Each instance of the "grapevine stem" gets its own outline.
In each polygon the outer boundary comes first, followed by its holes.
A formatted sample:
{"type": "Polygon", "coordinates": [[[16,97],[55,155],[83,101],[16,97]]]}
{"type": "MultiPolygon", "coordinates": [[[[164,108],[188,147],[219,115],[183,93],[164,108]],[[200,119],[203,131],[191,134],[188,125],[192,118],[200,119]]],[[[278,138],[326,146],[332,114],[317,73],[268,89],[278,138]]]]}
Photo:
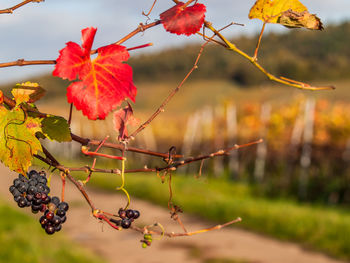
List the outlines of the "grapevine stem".
{"type": "Polygon", "coordinates": [[[14,11],[19,8],[29,3],[33,2],[37,2],[37,3],[45,1],[43,0],[26,0],[12,7],[6,9],[0,10],[0,14],[12,14],[13,12],[14,11]]]}
{"type": "Polygon", "coordinates": [[[127,203],[124,209],[125,210],[129,207],[130,203],[130,198],[129,194],[125,188],[124,189],[125,181],[125,159],[122,160],[122,165],[121,176],[122,182],[121,186],[116,189],[117,190],[119,191],[120,190],[124,192],[127,198],[127,203]]]}
{"type": "Polygon", "coordinates": [[[129,137],[129,138],[133,138],[144,129],[162,112],[164,112],[165,108],[165,107],[180,89],[184,84],[186,81],[197,67],[200,58],[205,47],[210,41],[208,39],[201,47],[194,64],[193,66],[182,81],[181,82],[166,98],[154,113],[150,116],[148,120],[146,121],[135,130],[129,137]]]}

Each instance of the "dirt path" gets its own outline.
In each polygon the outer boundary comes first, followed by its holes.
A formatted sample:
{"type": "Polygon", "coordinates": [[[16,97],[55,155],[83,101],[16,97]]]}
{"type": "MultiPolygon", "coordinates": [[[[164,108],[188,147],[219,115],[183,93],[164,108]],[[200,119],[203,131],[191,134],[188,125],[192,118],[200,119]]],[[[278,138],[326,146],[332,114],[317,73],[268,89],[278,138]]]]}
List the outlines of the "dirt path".
{"type": "MultiPolygon", "coordinates": [[[[80,194],[72,185],[68,184],[66,188],[66,200],[72,205],[67,217],[68,221],[63,225],[63,232],[72,239],[84,246],[90,248],[109,262],[148,263],[155,263],[159,262],[176,263],[187,262],[192,263],[204,262],[208,259],[215,258],[226,259],[239,262],[260,263],[332,263],[341,262],[318,253],[307,251],[295,244],[278,241],[239,229],[227,228],[190,237],[176,238],[171,239],[165,238],[160,241],[155,241],[148,249],[142,249],[139,241],[142,236],[132,231],[117,231],[99,222],[91,216],[90,211],[80,194]]],[[[132,207],[141,211],[141,217],[137,222],[148,224],[156,222],[162,223],[168,231],[181,231],[177,225],[169,219],[169,214],[167,210],[138,199],[132,198],[132,207]]],[[[89,191],[97,206],[107,211],[111,211],[124,205],[125,199],[121,195],[94,191],[89,191]]],[[[11,195],[7,189],[15,177],[10,175],[9,170],[0,164],[0,195],[13,204],[11,195]]],[[[186,215],[181,217],[190,231],[204,228],[213,225],[207,222],[186,215]]],[[[52,194],[56,194],[60,186],[60,181],[54,180],[52,184],[54,189],[52,194]]]]}

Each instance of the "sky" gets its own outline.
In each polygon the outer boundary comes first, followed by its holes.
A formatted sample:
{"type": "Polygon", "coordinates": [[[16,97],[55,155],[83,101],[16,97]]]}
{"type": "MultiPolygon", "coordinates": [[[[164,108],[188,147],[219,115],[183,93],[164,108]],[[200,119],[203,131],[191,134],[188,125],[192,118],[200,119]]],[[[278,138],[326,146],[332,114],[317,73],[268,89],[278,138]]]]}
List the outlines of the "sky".
{"type": "MultiPolygon", "coordinates": [[[[81,29],[91,26],[98,28],[94,44],[94,48],[115,42],[136,28],[139,23],[146,23],[147,18],[142,15],[142,11],[147,11],[151,6],[154,0],[46,0],[45,2],[28,4],[17,10],[12,14],[0,14],[0,30],[2,38],[0,44],[0,63],[12,61],[23,58],[27,60],[48,59],[57,59],[58,51],[64,47],[66,42],[73,41],[80,44],[81,29]]],[[[228,37],[245,34],[254,34],[260,30],[262,22],[256,19],[248,20],[248,13],[255,0],[201,0],[200,2],[207,6],[206,20],[211,21],[216,28],[220,28],[232,22],[242,23],[246,26],[233,26],[225,30],[224,34],[228,37]]],[[[202,41],[199,36],[178,36],[167,33],[161,26],[157,26],[123,43],[128,47],[136,46],[152,42],[154,46],[138,51],[132,51],[132,55],[142,52],[156,52],[161,49],[202,41]]],[[[301,2],[308,8],[310,13],[316,13],[325,24],[350,20],[350,0],[302,0],[301,2]]],[[[2,83],[24,79],[34,75],[47,73],[53,70],[53,65],[35,66],[0,68],[0,78],[2,83]]],[[[159,14],[174,5],[171,0],[159,0],[150,16],[151,22],[159,18],[159,14]]],[[[0,0],[0,9],[8,8],[20,2],[20,0],[0,0]]],[[[282,31],[290,30],[278,25],[269,25],[267,31],[282,31]]]]}

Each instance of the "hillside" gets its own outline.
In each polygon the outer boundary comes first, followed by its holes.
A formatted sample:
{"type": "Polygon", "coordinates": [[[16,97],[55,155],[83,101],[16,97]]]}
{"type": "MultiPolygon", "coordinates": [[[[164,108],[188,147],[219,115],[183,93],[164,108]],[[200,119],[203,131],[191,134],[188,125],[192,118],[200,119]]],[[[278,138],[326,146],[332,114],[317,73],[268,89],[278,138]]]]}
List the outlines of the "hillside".
{"type": "MultiPolygon", "coordinates": [[[[264,36],[259,56],[259,62],[277,76],[281,75],[292,78],[305,80],[324,79],[330,80],[347,78],[350,72],[350,51],[348,47],[350,40],[350,21],[337,25],[327,26],[324,31],[320,32],[305,30],[291,30],[284,34],[271,33],[264,36]]],[[[199,45],[192,45],[181,48],[165,50],[159,53],[143,55],[129,60],[135,71],[135,80],[143,80],[156,81],[182,78],[192,66],[200,47],[199,45]]],[[[205,49],[199,64],[199,70],[195,72],[191,78],[210,79],[217,78],[231,80],[243,85],[252,85],[260,83],[266,79],[263,75],[240,56],[215,45],[211,45],[205,49]]],[[[249,54],[253,54],[255,48],[257,37],[247,37],[243,36],[232,40],[240,48],[249,54]]]]}
{"type": "MultiPolygon", "coordinates": [[[[291,30],[284,34],[271,33],[264,36],[259,55],[259,62],[274,74],[305,81],[331,81],[348,79],[350,74],[350,50],[347,45],[350,41],[350,21],[337,25],[327,26],[324,31],[320,32],[305,30],[291,30]]],[[[132,57],[129,62],[134,70],[134,78],[140,92],[144,86],[152,86],[156,83],[166,84],[172,86],[185,76],[192,66],[200,48],[200,45],[190,45],[179,48],[174,48],[153,53],[132,57]]],[[[238,55],[215,45],[209,45],[204,51],[199,64],[199,69],[192,74],[191,79],[196,81],[219,80],[237,87],[255,86],[265,84],[271,85],[264,75],[245,60],[238,55]]],[[[49,75],[43,75],[29,80],[38,82],[49,91],[52,98],[64,96],[68,82],[49,75]]],[[[257,38],[241,36],[232,41],[249,54],[253,53],[257,38]]],[[[11,89],[12,83],[1,87],[2,91],[11,89]]]]}

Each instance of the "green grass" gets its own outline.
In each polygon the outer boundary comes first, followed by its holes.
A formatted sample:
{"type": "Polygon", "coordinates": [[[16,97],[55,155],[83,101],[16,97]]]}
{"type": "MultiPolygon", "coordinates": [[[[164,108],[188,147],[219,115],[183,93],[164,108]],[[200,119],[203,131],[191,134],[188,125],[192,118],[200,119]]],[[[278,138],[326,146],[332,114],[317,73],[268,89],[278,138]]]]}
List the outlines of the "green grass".
{"type": "Polygon", "coordinates": [[[63,263],[72,262],[77,263],[81,262],[88,263],[92,263],[103,262],[103,260],[94,255],[90,252],[81,248],[77,245],[66,239],[61,233],[57,233],[52,236],[48,236],[42,229],[38,221],[31,217],[21,213],[10,207],[0,200],[0,262],[43,263],[63,263]]]}
{"type": "MultiPolygon", "coordinates": [[[[234,184],[221,180],[213,180],[197,179],[181,176],[173,176],[173,184],[174,202],[182,207],[186,213],[192,213],[219,223],[225,222],[240,217],[244,220],[237,226],[275,237],[284,240],[296,241],[308,248],[321,251],[338,258],[350,260],[350,210],[310,205],[303,205],[287,200],[272,200],[254,197],[249,187],[245,185],[234,184]]],[[[126,188],[131,195],[149,200],[166,207],[168,198],[168,183],[161,184],[160,179],[153,175],[138,175],[127,175],[126,188]]],[[[97,187],[113,191],[120,183],[120,179],[115,176],[94,174],[91,184],[97,187]]]]}

